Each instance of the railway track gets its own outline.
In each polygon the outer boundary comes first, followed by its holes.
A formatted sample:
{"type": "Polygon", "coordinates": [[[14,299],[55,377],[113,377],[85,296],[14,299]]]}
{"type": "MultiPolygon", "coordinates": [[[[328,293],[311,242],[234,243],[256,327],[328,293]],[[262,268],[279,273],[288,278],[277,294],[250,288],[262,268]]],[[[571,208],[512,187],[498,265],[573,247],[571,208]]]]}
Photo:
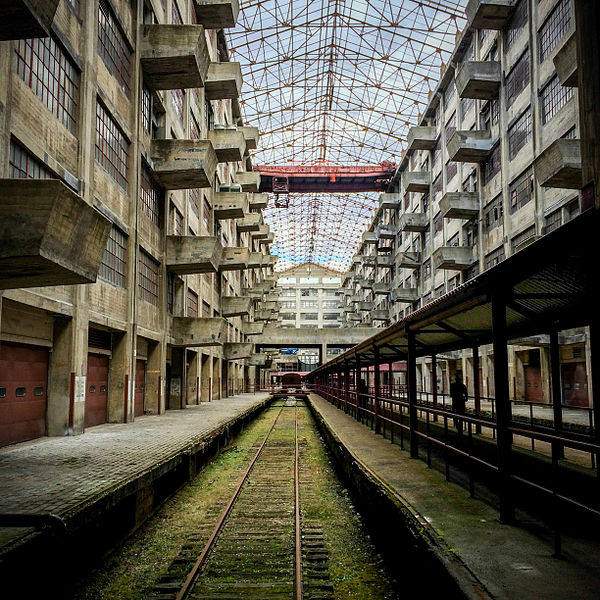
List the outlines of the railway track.
{"type": "Polygon", "coordinates": [[[224,507],[214,511],[212,524],[194,533],[154,590],[152,600],[206,600],[244,598],[278,599],[283,598],[326,600],[333,598],[333,588],[328,579],[328,554],[324,544],[322,524],[302,519],[301,499],[312,494],[309,468],[302,464],[303,448],[302,430],[307,408],[295,399],[272,405],[273,422],[224,507]]]}

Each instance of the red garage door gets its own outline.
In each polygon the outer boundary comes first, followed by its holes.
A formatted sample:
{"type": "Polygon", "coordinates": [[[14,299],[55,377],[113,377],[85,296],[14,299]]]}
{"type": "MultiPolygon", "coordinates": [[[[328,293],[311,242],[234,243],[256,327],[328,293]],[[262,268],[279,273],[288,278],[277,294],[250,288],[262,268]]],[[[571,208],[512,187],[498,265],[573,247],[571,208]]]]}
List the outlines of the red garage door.
{"type": "Polygon", "coordinates": [[[90,427],[107,422],[108,379],[109,369],[109,359],[107,355],[92,354],[88,354],[87,386],[86,391],[85,418],[85,427],[90,427]]]}
{"type": "Polygon", "coordinates": [[[0,446],[45,436],[46,426],[47,389],[48,369],[48,349],[41,347],[0,341],[0,446]]]}
{"type": "Polygon", "coordinates": [[[146,365],[145,361],[137,360],[136,363],[135,386],[134,407],[134,417],[136,417],[144,414],[145,386],[145,377],[146,365]]]}

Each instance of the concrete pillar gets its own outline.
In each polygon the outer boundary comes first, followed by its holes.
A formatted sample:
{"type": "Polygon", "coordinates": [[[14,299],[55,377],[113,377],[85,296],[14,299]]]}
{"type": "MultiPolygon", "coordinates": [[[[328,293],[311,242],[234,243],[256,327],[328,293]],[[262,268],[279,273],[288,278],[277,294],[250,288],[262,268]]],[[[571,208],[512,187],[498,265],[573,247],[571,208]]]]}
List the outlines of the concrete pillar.
{"type": "Polygon", "coordinates": [[[212,359],[212,390],[211,399],[216,400],[221,399],[221,372],[220,359],[213,356],[212,359]]]}
{"type": "Polygon", "coordinates": [[[108,422],[119,423],[128,420],[133,400],[132,396],[130,379],[131,367],[131,339],[132,335],[130,330],[123,332],[112,333],[112,357],[110,362],[109,377],[108,422]]]}
{"type": "Polygon", "coordinates": [[[417,409],[416,405],[417,399],[417,379],[415,334],[408,328],[407,333],[408,348],[407,365],[408,391],[409,413],[410,437],[410,454],[411,458],[418,458],[418,441],[417,430],[418,426],[417,419],[417,409]]]}
{"type": "Polygon", "coordinates": [[[171,383],[169,396],[167,406],[168,409],[175,410],[184,408],[186,403],[186,371],[185,348],[179,348],[173,347],[171,354],[171,383]]]}
{"type": "MultiPolygon", "coordinates": [[[[480,362],[479,357],[479,347],[476,345],[473,346],[473,359],[472,363],[473,367],[473,384],[474,392],[475,414],[479,418],[481,414],[481,393],[479,375],[480,362]]],[[[481,427],[478,423],[476,426],[476,433],[481,433],[481,427]]]]}
{"type": "Polygon", "coordinates": [[[166,349],[163,342],[149,341],[148,346],[148,353],[146,365],[145,400],[145,412],[151,414],[161,414],[165,409],[164,387],[165,375],[166,349]]]}

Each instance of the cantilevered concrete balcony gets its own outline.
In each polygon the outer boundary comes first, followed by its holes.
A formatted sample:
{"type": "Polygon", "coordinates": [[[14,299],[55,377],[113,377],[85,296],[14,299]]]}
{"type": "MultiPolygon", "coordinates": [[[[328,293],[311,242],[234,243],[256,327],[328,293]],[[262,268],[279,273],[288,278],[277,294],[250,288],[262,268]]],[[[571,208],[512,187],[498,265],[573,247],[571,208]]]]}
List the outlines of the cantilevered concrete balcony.
{"type": "Polygon", "coordinates": [[[0,289],[55,285],[63,285],[95,282],[104,253],[111,226],[110,221],[59,180],[49,179],[0,179],[0,281],[0,289]]]}
{"type": "Polygon", "coordinates": [[[534,162],[535,174],[539,185],[546,187],[572,189],[581,189],[583,180],[582,175],[581,144],[579,139],[567,139],[561,138],[549,145],[538,157],[534,162]]]}
{"type": "Polygon", "coordinates": [[[210,62],[210,58],[204,28],[200,25],[145,24],[140,26],[140,61],[143,72],[144,82],[151,88],[155,90],[161,90],[185,88],[200,88],[204,86],[210,62]]]}
{"type": "Polygon", "coordinates": [[[161,139],[151,141],[151,157],[153,165],[153,173],[158,183],[168,189],[184,189],[212,187],[217,164],[217,157],[210,141],[206,140],[191,140],[161,139]]]}
{"type": "Polygon", "coordinates": [[[359,284],[362,289],[367,290],[372,289],[373,283],[374,285],[374,280],[371,278],[362,277],[364,278],[360,278],[359,284]]]}
{"type": "Polygon", "coordinates": [[[231,219],[237,219],[244,218],[248,213],[248,195],[244,192],[219,192],[214,194],[213,213],[215,218],[220,220],[231,219]]]}
{"type": "Polygon", "coordinates": [[[251,210],[261,210],[266,208],[268,204],[268,200],[269,198],[268,194],[264,193],[251,193],[249,197],[249,205],[251,210]]]}
{"type": "Polygon", "coordinates": [[[377,251],[381,253],[388,253],[394,251],[395,242],[395,238],[382,237],[378,239],[377,247],[377,251]]]}
{"type": "Polygon", "coordinates": [[[348,305],[345,305],[343,309],[343,312],[346,313],[353,313],[355,310],[354,305],[352,304],[348,305]]]}
{"type": "Polygon", "coordinates": [[[235,183],[241,186],[243,192],[250,192],[255,193],[259,191],[260,184],[261,180],[260,173],[252,171],[247,171],[245,172],[236,172],[234,178],[235,183]]]}
{"type": "Polygon", "coordinates": [[[210,63],[204,87],[205,91],[205,98],[208,100],[237,99],[240,93],[242,84],[242,77],[240,64],[235,62],[213,62],[210,63]]]}
{"type": "MultiPolygon", "coordinates": [[[[267,355],[264,353],[253,353],[247,360],[246,358],[246,363],[248,366],[261,367],[265,367],[267,362],[267,355]]],[[[264,328],[264,324],[262,324],[264,328]]]]}
{"type": "Polygon", "coordinates": [[[46,37],[50,35],[50,29],[60,0],[1,0],[0,5],[0,40],[10,40],[46,37]]]}
{"type": "Polygon", "coordinates": [[[361,311],[369,311],[373,310],[373,302],[371,301],[360,301],[358,305],[358,310],[361,311]]]}
{"type": "Polygon", "coordinates": [[[555,68],[562,86],[571,87],[578,87],[578,68],[577,55],[576,36],[574,32],[562,45],[553,58],[555,68]]]}
{"type": "Polygon", "coordinates": [[[265,296],[265,302],[279,302],[280,297],[280,293],[279,290],[274,289],[269,293],[265,296]]]}
{"type": "Polygon", "coordinates": [[[246,145],[246,150],[253,150],[257,149],[258,145],[259,135],[259,131],[257,127],[245,126],[238,129],[243,133],[245,139],[246,145]]]}
{"type": "Polygon", "coordinates": [[[266,286],[263,281],[255,284],[251,287],[242,287],[242,294],[245,296],[250,296],[256,301],[257,299],[261,299],[266,292],[266,286]]]}
{"type": "Polygon", "coordinates": [[[437,135],[435,126],[414,126],[409,129],[407,140],[407,153],[411,153],[418,150],[429,151],[434,150],[437,135]]]}
{"type": "Polygon", "coordinates": [[[239,4],[238,0],[194,0],[194,5],[197,22],[201,24],[208,29],[219,29],[235,27],[239,13],[239,4]]]}
{"type": "Polygon", "coordinates": [[[443,246],[438,248],[433,252],[432,259],[434,267],[437,269],[456,271],[462,271],[470,268],[473,264],[475,260],[472,247],[450,246],[443,246]]]}
{"type": "Polygon", "coordinates": [[[469,0],[465,11],[469,22],[475,29],[484,29],[501,30],[507,25],[514,9],[515,0],[469,0]]]}
{"type": "Polygon", "coordinates": [[[418,301],[419,298],[418,289],[414,288],[397,287],[392,290],[392,298],[394,302],[414,303],[418,301]]]}
{"type": "Polygon", "coordinates": [[[419,269],[422,263],[421,254],[420,252],[398,252],[395,257],[396,261],[396,268],[398,269],[405,268],[414,270],[419,269]]]}
{"type": "Polygon", "coordinates": [[[264,322],[257,323],[259,322],[243,322],[242,327],[242,333],[247,336],[258,335],[262,335],[264,331],[264,322]]]}
{"type": "Polygon", "coordinates": [[[227,361],[231,361],[243,359],[248,359],[252,356],[253,347],[253,343],[231,342],[226,342],[223,346],[223,358],[227,361]]]}
{"type": "Polygon", "coordinates": [[[373,292],[375,295],[388,296],[391,290],[391,286],[390,283],[378,282],[373,284],[373,292]]]}
{"type": "Polygon", "coordinates": [[[398,228],[403,232],[423,232],[427,230],[429,226],[429,219],[427,213],[405,213],[400,216],[398,228]]]}
{"type": "Polygon", "coordinates": [[[450,161],[470,163],[479,163],[486,159],[489,155],[496,141],[491,139],[491,132],[484,130],[471,130],[469,131],[456,131],[447,142],[447,150],[450,161]]]}
{"type": "Polygon", "coordinates": [[[253,239],[257,239],[261,243],[271,243],[274,238],[274,234],[270,234],[270,229],[268,225],[263,224],[258,227],[257,231],[252,231],[250,234],[253,239]]]}
{"type": "Polygon", "coordinates": [[[366,267],[374,267],[376,264],[376,257],[374,256],[361,256],[361,261],[363,266],[366,267]]]}
{"type": "Polygon", "coordinates": [[[236,227],[239,232],[259,232],[260,227],[263,223],[263,217],[261,213],[248,213],[245,217],[236,220],[236,227]]]}
{"type": "Polygon", "coordinates": [[[399,208],[401,204],[401,199],[400,194],[396,193],[382,193],[379,197],[379,207],[382,209],[395,210],[399,208]]]}
{"type": "Polygon", "coordinates": [[[250,252],[249,256],[248,265],[248,269],[258,269],[262,268],[267,265],[265,263],[266,256],[260,252],[250,252]]]}
{"type": "Polygon", "coordinates": [[[168,235],[166,249],[166,264],[169,271],[182,275],[217,272],[220,264],[223,252],[223,248],[219,239],[215,236],[180,236],[168,235]]]}
{"type": "Polygon", "coordinates": [[[389,311],[385,309],[376,309],[371,312],[371,317],[372,321],[380,321],[385,322],[389,321],[389,311]]]}
{"type": "Polygon", "coordinates": [[[389,224],[381,224],[377,226],[377,232],[378,238],[394,239],[396,235],[396,229],[395,225],[389,224]]]}
{"type": "Polygon", "coordinates": [[[221,296],[221,316],[226,318],[240,316],[249,315],[252,303],[252,298],[248,296],[221,296]]]}
{"type": "Polygon", "coordinates": [[[390,269],[395,267],[395,261],[394,257],[385,255],[378,255],[376,263],[378,268],[386,269],[390,269]]]}
{"type": "Polygon", "coordinates": [[[223,253],[219,267],[220,272],[242,270],[247,269],[250,255],[250,251],[248,248],[230,247],[223,248],[223,253]]]}
{"type": "Polygon", "coordinates": [[[274,311],[270,310],[260,310],[255,313],[255,321],[269,321],[275,319],[277,315],[274,311]]]}
{"type": "Polygon", "coordinates": [[[378,237],[376,232],[374,231],[365,231],[362,235],[362,241],[367,244],[377,244],[378,237]]]}
{"type": "Polygon", "coordinates": [[[442,218],[469,220],[479,214],[479,194],[476,192],[447,192],[440,201],[440,209],[442,218]]]}
{"type": "Polygon", "coordinates": [[[280,306],[280,305],[278,301],[264,301],[259,304],[259,310],[264,310],[276,312],[279,312],[280,306]]]}
{"type": "Polygon", "coordinates": [[[356,313],[351,313],[347,316],[347,320],[353,322],[358,322],[362,321],[362,316],[356,313]]]}
{"type": "Polygon", "coordinates": [[[215,129],[208,132],[207,137],[212,143],[219,163],[236,162],[242,160],[246,147],[243,133],[235,129],[215,129]]]}
{"type": "Polygon", "coordinates": [[[262,266],[265,267],[274,267],[276,263],[277,259],[277,257],[273,255],[265,255],[263,254],[262,262],[262,266]]]}
{"type": "Polygon", "coordinates": [[[502,75],[500,62],[492,61],[468,61],[462,63],[458,68],[455,75],[455,81],[458,94],[460,98],[467,98],[487,100],[493,99],[498,97],[502,75]]]}
{"type": "Polygon", "coordinates": [[[221,346],[227,339],[227,333],[228,323],[224,318],[218,317],[209,318],[207,317],[173,317],[173,322],[171,334],[173,339],[172,345],[178,347],[190,347],[221,346]]]}
{"type": "Polygon", "coordinates": [[[403,188],[407,192],[425,193],[429,192],[430,182],[430,171],[405,171],[402,177],[403,188]]]}

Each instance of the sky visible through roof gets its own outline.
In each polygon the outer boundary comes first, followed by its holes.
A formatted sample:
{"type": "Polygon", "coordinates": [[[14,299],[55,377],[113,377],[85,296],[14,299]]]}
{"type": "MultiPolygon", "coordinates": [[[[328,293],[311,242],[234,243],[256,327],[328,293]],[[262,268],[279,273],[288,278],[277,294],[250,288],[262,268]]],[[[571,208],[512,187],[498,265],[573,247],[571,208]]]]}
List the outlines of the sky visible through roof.
{"type": "MultiPolygon", "coordinates": [[[[253,156],[253,165],[375,165],[384,161],[399,162],[409,128],[416,124],[428,101],[428,93],[436,87],[442,61],[446,62],[455,44],[456,34],[465,26],[464,9],[467,0],[242,0],[237,28],[227,31],[231,60],[241,62],[244,81],[241,99],[244,121],[259,128],[261,135],[259,149],[253,156]]],[[[290,194],[288,208],[275,208],[273,201],[264,212],[266,221],[276,234],[271,252],[279,256],[278,271],[309,260],[339,270],[346,270],[375,211],[378,193],[358,194],[290,194]]]]}

